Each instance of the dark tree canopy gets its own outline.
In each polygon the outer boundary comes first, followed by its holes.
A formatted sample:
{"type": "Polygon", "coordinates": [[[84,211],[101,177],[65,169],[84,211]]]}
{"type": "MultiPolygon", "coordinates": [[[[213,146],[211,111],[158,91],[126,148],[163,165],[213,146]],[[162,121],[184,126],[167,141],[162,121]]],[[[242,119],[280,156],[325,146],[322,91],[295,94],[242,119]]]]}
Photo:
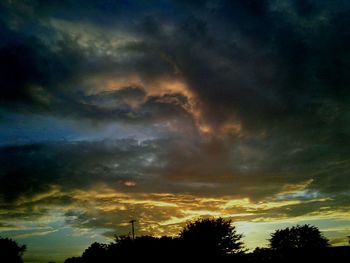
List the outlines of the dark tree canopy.
{"type": "Polygon", "coordinates": [[[299,225],[288,228],[277,230],[272,234],[269,240],[271,248],[277,250],[283,250],[304,249],[319,249],[327,247],[329,245],[328,241],[329,240],[325,238],[317,227],[308,225],[299,225]]]}
{"type": "Polygon", "coordinates": [[[0,261],[2,262],[21,263],[23,262],[21,258],[26,249],[26,245],[19,246],[16,241],[13,240],[9,238],[4,238],[0,237],[0,261]]]}
{"type": "Polygon", "coordinates": [[[198,219],[187,224],[182,230],[177,237],[163,236],[164,237],[142,236],[136,236],[134,239],[129,236],[116,236],[114,242],[107,244],[94,243],[83,253],[81,257],[73,257],[66,260],[65,263],[104,263],[127,262],[192,262],[224,262],[259,263],[272,263],[319,262],[349,262],[350,256],[350,247],[328,247],[328,240],[321,233],[317,227],[308,225],[299,225],[284,229],[275,231],[271,236],[270,243],[270,247],[262,248],[257,248],[254,252],[250,253],[243,249],[242,235],[236,233],[236,229],[229,220],[220,218],[216,219],[198,219]]]}
{"type": "Polygon", "coordinates": [[[214,219],[207,218],[209,219],[199,219],[193,222],[188,223],[180,233],[180,239],[184,241],[188,245],[188,249],[192,249],[196,251],[200,250],[202,253],[213,254],[231,254],[241,252],[243,248],[243,243],[241,242],[242,236],[241,234],[237,234],[235,226],[233,226],[231,220],[226,220],[222,218],[214,219]]]}
{"type": "Polygon", "coordinates": [[[83,252],[82,257],[84,260],[84,262],[97,262],[100,260],[104,260],[106,255],[107,247],[107,246],[108,245],[95,242],[96,243],[91,244],[89,248],[88,248],[83,252]]]}

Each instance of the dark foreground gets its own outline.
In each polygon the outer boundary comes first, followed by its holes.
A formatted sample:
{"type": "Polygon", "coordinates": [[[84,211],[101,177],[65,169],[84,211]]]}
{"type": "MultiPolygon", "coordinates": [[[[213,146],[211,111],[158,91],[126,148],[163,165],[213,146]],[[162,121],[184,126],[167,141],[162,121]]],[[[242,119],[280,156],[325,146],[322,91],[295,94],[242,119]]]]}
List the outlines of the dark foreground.
{"type": "Polygon", "coordinates": [[[237,262],[248,263],[259,262],[263,263],[285,262],[289,263],[296,262],[350,262],[350,246],[338,247],[329,247],[321,249],[308,250],[302,249],[294,249],[282,251],[277,251],[270,248],[259,248],[250,253],[241,252],[233,254],[228,254],[216,253],[207,248],[198,247],[192,244],[183,244],[171,238],[166,238],[155,240],[149,236],[147,242],[145,236],[138,239],[130,240],[130,244],[125,244],[121,246],[110,245],[106,245],[95,243],[90,246],[80,257],[73,257],[66,260],[65,263],[101,263],[124,262],[237,262]]]}

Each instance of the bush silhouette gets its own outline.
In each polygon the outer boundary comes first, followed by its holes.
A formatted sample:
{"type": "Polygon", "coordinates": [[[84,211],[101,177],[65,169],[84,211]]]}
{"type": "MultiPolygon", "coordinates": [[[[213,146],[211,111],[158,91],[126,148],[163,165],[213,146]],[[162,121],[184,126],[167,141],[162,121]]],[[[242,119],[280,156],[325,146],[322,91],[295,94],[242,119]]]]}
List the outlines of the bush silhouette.
{"type": "Polygon", "coordinates": [[[19,246],[16,241],[13,240],[9,238],[4,238],[0,237],[0,258],[1,262],[16,263],[23,263],[22,258],[21,258],[26,249],[26,245],[19,246]]]}

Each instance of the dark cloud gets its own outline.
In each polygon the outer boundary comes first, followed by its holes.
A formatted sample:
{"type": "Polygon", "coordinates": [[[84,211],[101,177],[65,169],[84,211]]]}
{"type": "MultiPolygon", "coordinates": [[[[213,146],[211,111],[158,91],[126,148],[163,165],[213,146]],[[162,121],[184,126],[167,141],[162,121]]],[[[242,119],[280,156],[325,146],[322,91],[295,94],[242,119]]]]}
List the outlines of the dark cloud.
{"type": "Polygon", "coordinates": [[[57,50],[52,50],[45,45],[39,38],[20,32],[6,28],[1,22],[1,32],[3,35],[0,50],[1,63],[0,68],[1,80],[1,108],[6,109],[10,109],[15,112],[28,112],[45,113],[55,115],[64,113],[63,104],[67,105],[72,104],[67,97],[69,93],[67,86],[71,87],[80,70],[82,64],[80,62],[82,55],[75,47],[73,42],[65,41],[59,41],[56,46],[57,50]]]}
{"type": "MultiPolygon", "coordinates": [[[[299,119],[304,126],[319,111],[320,103],[325,100],[336,102],[347,97],[345,88],[348,81],[344,71],[347,67],[346,49],[349,38],[343,29],[347,19],[339,10],[331,8],[329,12],[324,11],[327,4],[310,1],[306,2],[242,1],[221,1],[215,5],[208,3],[188,10],[188,14],[166,18],[155,12],[140,17],[129,29],[132,34],[142,38],[137,45],[131,43],[128,48],[141,52],[141,56],[128,61],[116,62],[104,56],[92,59],[80,56],[82,52],[74,41],[65,43],[58,54],[45,53],[45,47],[39,44],[36,49],[34,40],[27,41],[33,48],[18,52],[20,56],[28,57],[28,72],[24,69],[9,70],[24,76],[15,80],[22,82],[11,86],[17,87],[11,96],[30,96],[28,85],[41,85],[50,90],[51,82],[64,81],[64,75],[70,74],[76,77],[100,71],[110,71],[117,75],[123,72],[128,74],[136,72],[146,78],[156,78],[164,74],[172,74],[172,68],[160,58],[160,53],[168,54],[190,85],[202,101],[206,119],[215,126],[232,119],[240,121],[247,130],[266,129],[271,125],[279,125],[280,121],[299,119]],[[24,73],[31,77],[27,81],[24,73]],[[44,55],[36,54],[40,50],[44,55]],[[38,65],[45,69],[41,71],[38,65]],[[76,72],[79,67],[82,72],[76,72]],[[50,76],[54,72],[56,77],[50,76]],[[56,74],[61,72],[63,76],[56,74]]],[[[71,3],[59,3],[57,9],[75,10],[76,6],[71,3]]],[[[74,100],[74,93],[67,93],[59,97],[60,101],[74,100]]],[[[113,3],[106,4],[112,11],[117,7],[123,10],[124,4],[113,3]]],[[[88,3],[95,7],[90,9],[97,13],[101,13],[100,7],[93,3],[88,3]]],[[[49,14],[54,10],[43,4],[39,4],[49,14]]],[[[15,64],[20,58],[10,58],[15,64]]],[[[79,83],[71,83],[67,86],[79,86],[79,83]]],[[[137,8],[138,4],[131,4],[132,8],[137,8]]],[[[107,11],[106,17],[113,18],[107,11]]],[[[343,101],[340,106],[346,105],[347,101],[343,101]]]]}
{"type": "MultiPolygon", "coordinates": [[[[166,147],[174,147],[165,158],[181,165],[180,169],[183,177],[199,177],[195,171],[200,171],[201,180],[211,180],[212,173],[220,173],[231,176],[245,166],[264,174],[289,173],[297,181],[305,176],[306,171],[322,181],[324,177],[316,171],[322,167],[316,164],[321,161],[339,162],[347,158],[344,142],[350,134],[346,124],[349,120],[348,93],[346,88],[349,81],[346,72],[348,65],[347,47],[350,39],[346,29],[347,21],[346,10],[348,5],[340,1],[344,8],[339,9],[327,1],[226,1],[198,3],[186,2],[173,2],[153,8],[146,3],[138,3],[110,2],[102,4],[88,1],[84,7],[72,2],[54,2],[49,5],[39,1],[34,3],[35,9],[25,2],[18,4],[3,3],[1,30],[4,40],[0,46],[1,66],[2,106],[7,108],[31,110],[72,118],[79,118],[137,123],[155,123],[169,119],[179,119],[195,133],[195,121],[188,110],[189,98],[183,94],[171,92],[153,96],[143,88],[130,86],[111,92],[100,86],[93,94],[82,80],[91,76],[103,78],[127,76],[137,73],[145,82],[156,79],[181,77],[198,99],[203,119],[215,129],[231,121],[240,123],[243,128],[242,134],[256,136],[264,132],[264,137],[254,139],[242,148],[248,149],[250,157],[244,157],[238,146],[233,151],[234,137],[230,143],[218,140],[212,143],[215,150],[198,145],[198,154],[172,145],[166,147]],[[101,45],[82,42],[82,35],[72,36],[69,30],[77,19],[87,26],[97,26],[96,31],[113,32],[113,26],[119,22],[124,26],[126,13],[120,17],[113,15],[127,9],[133,22],[127,28],[129,35],[138,39],[113,48],[111,35],[100,38],[99,34],[90,33],[92,40],[101,41],[101,45]],[[105,55],[103,47],[112,52],[116,52],[116,56],[105,55]],[[211,169],[202,168],[201,163],[212,163],[211,169]],[[192,154],[186,161],[182,151],[188,151],[192,154]],[[58,26],[52,23],[57,20],[69,23],[58,26]],[[172,12],[172,16],[160,15],[165,10],[172,12]],[[28,27],[23,26],[25,21],[32,21],[28,27]],[[139,16],[139,10],[149,10],[139,16]],[[285,141],[297,142],[298,147],[285,141]],[[104,14],[105,18],[99,21],[100,14],[104,14]],[[53,33],[50,39],[48,32],[53,33]],[[300,176],[293,175],[300,172],[300,176]]],[[[333,181],[343,181],[345,174],[340,167],[333,181]]],[[[165,173],[176,174],[167,167],[165,173]]]]}
{"type": "Polygon", "coordinates": [[[4,198],[10,200],[18,197],[23,194],[34,194],[49,189],[50,185],[61,185],[68,190],[86,186],[90,186],[101,181],[120,180],[134,178],[138,178],[141,172],[140,168],[142,161],[139,165],[138,161],[151,150],[151,146],[147,145],[138,145],[137,141],[133,140],[110,142],[105,141],[100,143],[64,142],[65,141],[49,144],[45,144],[29,145],[17,147],[5,147],[1,149],[1,164],[2,168],[1,173],[1,192],[4,198]]]}
{"type": "MultiPolygon", "coordinates": [[[[146,98],[147,94],[142,88],[128,87],[112,92],[103,92],[93,95],[88,95],[77,81],[82,75],[86,75],[92,70],[90,66],[83,63],[92,64],[88,60],[84,51],[78,49],[76,42],[66,39],[57,43],[58,50],[53,51],[46,46],[37,38],[24,36],[16,32],[4,29],[5,40],[0,48],[1,64],[1,83],[2,89],[1,106],[6,109],[11,108],[17,111],[30,111],[74,118],[83,118],[95,120],[100,120],[142,122],[157,119],[161,115],[169,117],[178,115],[179,119],[187,114],[182,107],[186,103],[186,99],[179,94],[171,94],[160,97],[152,96],[146,98]],[[131,107],[133,103],[142,104],[139,110],[131,107]]],[[[109,63],[101,67],[105,69],[110,67],[109,63]]]]}
{"type": "Polygon", "coordinates": [[[342,200],[349,194],[346,183],[348,160],[338,161],[338,157],[329,158],[327,148],[323,158],[320,149],[303,149],[288,147],[284,141],[278,142],[270,140],[263,143],[239,139],[234,142],[216,140],[204,142],[197,138],[190,141],[184,141],[184,137],[175,137],[167,139],[148,140],[141,142],[136,139],[70,142],[66,141],[20,146],[9,146],[1,148],[1,192],[4,200],[15,200],[23,195],[34,195],[48,189],[53,185],[57,185],[67,190],[84,189],[103,183],[119,191],[153,193],[191,193],[195,195],[223,196],[232,195],[239,197],[248,197],[252,200],[262,200],[274,196],[283,191],[285,184],[299,184],[308,180],[312,180],[307,189],[312,194],[303,193],[307,198],[320,196],[333,198],[340,201],[339,206],[343,204],[342,200]],[[124,183],[129,181],[133,182],[131,187],[124,183]],[[316,151],[314,157],[312,151],[316,151]]]}
{"type": "Polygon", "coordinates": [[[307,125],[319,110],[320,102],[327,100],[338,103],[341,98],[348,97],[346,90],[348,79],[344,71],[347,67],[346,49],[342,48],[349,40],[342,27],[345,22],[341,11],[331,9],[331,12],[326,11],[324,3],[310,2],[306,8],[304,3],[294,4],[287,1],[283,3],[268,1],[222,1],[211,14],[212,9],[203,6],[191,10],[189,16],[179,21],[167,21],[173,28],[172,34],[165,30],[158,17],[147,18],[139,28],[149,46],[154,46],[171,56],[190,86],[199,96],[203,104],[206,118],[213,124],[219,124],[233,118],[242,122],[246,130],[268,129],[269,125],[278,125],[281,121],[298,119],[307,125]],[[315,10],[304,19],[304,12],[315,10]]]}

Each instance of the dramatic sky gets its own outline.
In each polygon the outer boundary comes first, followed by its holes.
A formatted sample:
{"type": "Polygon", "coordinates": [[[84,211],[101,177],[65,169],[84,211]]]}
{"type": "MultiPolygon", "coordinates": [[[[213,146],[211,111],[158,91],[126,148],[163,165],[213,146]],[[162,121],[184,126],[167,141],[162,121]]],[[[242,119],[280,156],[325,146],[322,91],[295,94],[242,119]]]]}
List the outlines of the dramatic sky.
{"type": "Polygon", "coordinates": [[[272,230],[296,224],[308,223],[319,227],[334,245],[343,245],[350,234],[350,47],[350,2],[346,0],[290,0],[146,1],[1,0],[0,8],[0,235],[11,237],[28,246],[25,262],[63,261],[66,257],[79,255],[91,242],[110,242],[114,234],[129,234],[130,228],[129,219],[136,219],[136,234],[176,235],[186,221],[203,216],[219,216],[232,219],[249,249],[265,245],[272,230]]]}

